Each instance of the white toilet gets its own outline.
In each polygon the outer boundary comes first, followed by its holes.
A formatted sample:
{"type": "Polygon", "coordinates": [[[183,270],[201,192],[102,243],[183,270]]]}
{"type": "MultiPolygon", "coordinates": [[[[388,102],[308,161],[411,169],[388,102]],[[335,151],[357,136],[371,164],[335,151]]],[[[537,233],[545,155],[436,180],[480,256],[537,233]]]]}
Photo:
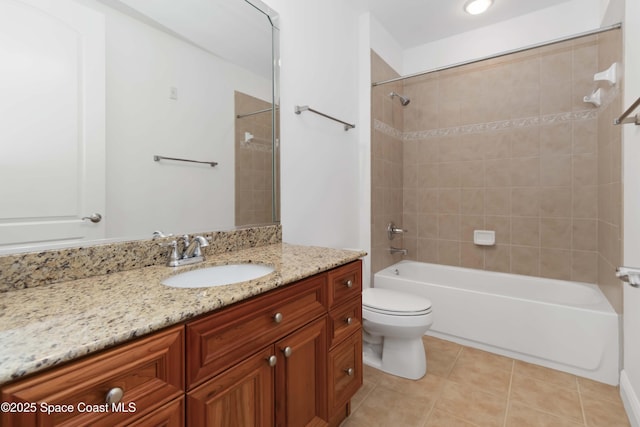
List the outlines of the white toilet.
{"type": "Polygon", "coordinates": [[[394,375],[410,379],[418,379],[424,376],[426,372],[426,358],[422,338],[433,322],[431,308],[431,301],[422,297],[388,289],[368,288],[363,290],[362,299],[363,332],[364,336],[363,349],[363,360],[365,364],[394,375]]]}

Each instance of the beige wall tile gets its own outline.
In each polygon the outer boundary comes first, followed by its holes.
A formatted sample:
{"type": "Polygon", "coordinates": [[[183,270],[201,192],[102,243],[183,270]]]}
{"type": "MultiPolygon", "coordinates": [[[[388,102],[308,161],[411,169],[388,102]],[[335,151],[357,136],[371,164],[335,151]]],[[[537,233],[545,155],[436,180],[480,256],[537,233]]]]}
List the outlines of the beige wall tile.
{"type": "Polygon", "coordinates": [[[460,239],[460,215],[452,214],[439,214],[438,217],[438,239],[452,240],[459,241],[460,239]]]}
{"type": "Polygon", "coordinates": [[[484,189],[480,188],[461,188],[461,206],[460,213],[464,215],[482,215],[484,212],[484,189]]]}
{"type": "Polygon", "coordinates": [[[569,218],[572,214],[572,192],[571,187],[540,187],[540,217],[558,217],[569,218]]]}
{"type": "Polygon", "coordinates": [[[438,263],[447,265],[460,266],[460,242],[443,240],[438,240],[438,263]]]}
{"type": "Polygon", "coordinates": [[[544,157],[540,159],[540,185],[545,186],[570,186],[572,182],[572,172],[571,174],[572,158],[570,155],[558,155],[556,156],[544,157]]]}
{"type": "Polygon", "coordinates": [[[540,246],[540,219],[536,217],[532,218],[526,217],[513,217],[511,223],[511,243],[523,246],[540,246]]]}
{"type": "Polygon", "coordinates": [[[480,247],[476,245],[471,242],[462,242],[461,245],[461,266],[463,267],[479,269],[484,269],[484,250],[480,247]]]}
{"type": "Polygon", "coordinates": [[[540,274],[542,277],[546,277],[564,280],[571,280],[571,268],[572,262],[571,251],[567,250],[553,249],[541,250],[540,261],[540,274]]]}
{"type": "Polygon", "coordinates": [[[511,203],[511,191],[507,188],[489,188],[485,190],[485,215],[500,215],[510,211],[511,203]]]}
{"type": "Polygon", "coordinates": [[[510,162],[511,185],[517,187],[536,186],[540,184],[541,180],[541,168],[542,170],[541,162],[539,157],[529,157],[525,158],[513,158],[510,162]]]}
{"type": "Polygon", "coordinates": [[[598,280],[598,254],[594,251],[590,252],[586,251],[572,251],[572,261],[571,280],[590,283],[596,283],[598,280]]]}
{"type": "Polygon", "coordinates": [[[485,229],[485,217],[476,215],[475,216],[465,215],[460,216],[460,240],[464,242],[472,242],[474,237],[474,230],[481,230],[485,229]]]}
{"type": "Polygon", "coordinates": [[[511,191],[511,216],[538,216],[540,211],[540,206],[541,202],[540,197],[541,190],[540,187],[514,187],[511,191]]]}
{"type": "Polygon", "coordinates": [[[570,249],[572,242],[572,223],[571,219],[553,218],[541,218],[540,223],[540,244],[542,248],[570,249]]]}
{"type": "Polygon", "coordinates": [[[511,272],[515,274],[520,274],[534,276],[539,276],[540,249],[538,246],[534,247],[518,246],[513,245],[511,248],[511,272]]]}
{"type": "Polygon", "coordinates": [[[496,246],[486,247],[485,252],[485,268],[491,271],[506,272],[510,272],[510,245],[494,245],[496,246]]]}
{"type": "Polygon", "coordinates": [[[485,229],[495,231],[496,237],[496,243],[499,245],[506,244],[510,243],[511,239],[511,223],[513,218],[506,216],[491,216],[487,215],[485,218],[485,229]]]}
{"type": "Polygon", "coordinates": [[[541,126],[540,129],[540,156],[543,157],[563,155],[570,155],[572,152],[572,123],[570,122],[541,126]]]}

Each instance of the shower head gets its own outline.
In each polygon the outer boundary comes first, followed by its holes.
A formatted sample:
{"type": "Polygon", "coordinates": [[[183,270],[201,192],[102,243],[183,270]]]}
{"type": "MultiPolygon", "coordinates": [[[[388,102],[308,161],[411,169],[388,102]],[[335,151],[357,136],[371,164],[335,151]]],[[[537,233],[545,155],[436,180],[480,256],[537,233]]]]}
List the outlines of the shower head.
{"type": "Polygon", "coordinates": [[[410,99],[399,94],[395,92],[391,92],[390,95],[391,99],[392,98],[396,96],[400,99],[401,104],[404,106],[408,105],[410,103],[410,99]]]}

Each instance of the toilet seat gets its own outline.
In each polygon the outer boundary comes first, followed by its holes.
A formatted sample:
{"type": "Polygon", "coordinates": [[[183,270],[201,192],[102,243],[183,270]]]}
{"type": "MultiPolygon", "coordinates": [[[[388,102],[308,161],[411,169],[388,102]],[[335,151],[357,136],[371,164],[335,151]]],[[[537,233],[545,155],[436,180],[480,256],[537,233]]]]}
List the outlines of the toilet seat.
{"type": "Polygon", "coordinates": [[[385,315],[396,316],[423,316],[431,313],[431,302],[429,299],[419,296],[395,291],[387,289],[371,288],[363,289],[362,298],[363,309],[372,312],[385,315]]]}

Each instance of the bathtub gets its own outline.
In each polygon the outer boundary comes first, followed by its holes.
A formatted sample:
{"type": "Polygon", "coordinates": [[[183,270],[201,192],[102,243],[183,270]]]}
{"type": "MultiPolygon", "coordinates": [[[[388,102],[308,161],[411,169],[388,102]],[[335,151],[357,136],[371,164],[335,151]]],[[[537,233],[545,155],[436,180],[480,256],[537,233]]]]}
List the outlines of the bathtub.
{"type": "Polygon", "coordinates": [[[374,287],[393,289],[426,297],[432,301],[434,322],[427,334],[440,338],[613,385],[617,385],[619,376],[619,317],[596,285],[416,262],[402,261],[374,274],[374,287]]]}

